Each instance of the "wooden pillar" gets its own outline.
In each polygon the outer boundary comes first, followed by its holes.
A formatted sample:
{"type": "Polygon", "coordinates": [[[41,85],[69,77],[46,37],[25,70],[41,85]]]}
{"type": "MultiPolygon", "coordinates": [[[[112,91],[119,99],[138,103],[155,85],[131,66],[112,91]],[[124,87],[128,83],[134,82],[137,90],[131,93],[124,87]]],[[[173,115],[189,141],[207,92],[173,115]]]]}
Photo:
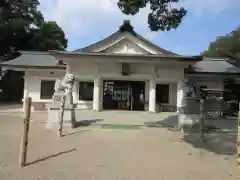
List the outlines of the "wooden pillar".
{"type": "Polygon", "coordinates": [[[147,111],[149,110],[149,81],[145,81],[145,99],[144,110],[147,111]]]}
{"type": "Polygon", "coordinates": [[[200,132],[201,136],[200,136],[203,143],[205,141],[204,132],[205,114],[204,104],[205,100],[204,99],[200,99],[200,132]]]}
{"type": "Polygon", "coordinates": [[[240,164],[240,102],[239,105],[239,109],[238,116],[238,120],[237,127],[238,125],[237,130],[237,162],[239,166],[240,164]]]}
{"type": "Polygon", "coordinates": [[[102,86],[101,79],[98,77],[94,79],[94,92],[92,93],[94,93],[93,97],[94,95],[93,100],[93,110],[98,111],[102,110],[101,109],[100,105],[101,106],[100,100],[101,102],[101,92],[102,86]]]}
{"type": "Polygon", "coordinates": [[[28,82],[28,80],[25,74],[24,79],[24,87],[23,100],[23,109],[22,107],[23,112],[24,112],[26,108],[25,105],[25,98],[29,97],[28,84],[27,80],[28,82]]]}
{"type": "Polygon", "coordinates": [[[20,150],[19,163],[19,167],[21,167],[25,166],[26,162],[27,155],[28,141],[29,125],[30,118],[31,114],[31,99],[30,97],[26,97],[24,100],[24,105],[25,103],[24,110],[24,121],[22,135],[20,150]]]}
{"type": "Polygon", "coordinates": [[[65,94],[62,98],[61,104],[60,105],[59,120],[59,126],[58,133],[59,137],[62,137],[63,121],[64,119],[64,110],[66,97],[65,94]]]}
{"type": "Polygon", "coordinates": [[[155,79],[151,79],[149,83],[149,112],[156,112],[156,83],[155,79]]]}
{"type": "Polygon", "coordinates": [[[178,113],[182,113],[183,112],[183,108],[184,104],[183,106],[184,91],[185,83],[184,85],[184,80],[179,80],[177,84],[177,111],[178,113]]]}

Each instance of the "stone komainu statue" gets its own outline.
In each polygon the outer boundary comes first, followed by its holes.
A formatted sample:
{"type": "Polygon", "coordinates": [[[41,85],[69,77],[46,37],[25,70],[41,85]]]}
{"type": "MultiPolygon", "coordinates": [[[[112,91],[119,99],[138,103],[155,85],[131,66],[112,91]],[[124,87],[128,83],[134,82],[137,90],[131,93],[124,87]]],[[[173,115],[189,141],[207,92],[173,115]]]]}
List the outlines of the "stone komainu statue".
{"type": "Polygon", "coordinates": [[[68,93],[72,92],[73,86],[75,80],[75,76],[72,74],[66,73],[64,77],[62,78],[64,79],[58,80],[56,81],[55,84],[54,88],[55,92],[63,92],[68,93]]]}

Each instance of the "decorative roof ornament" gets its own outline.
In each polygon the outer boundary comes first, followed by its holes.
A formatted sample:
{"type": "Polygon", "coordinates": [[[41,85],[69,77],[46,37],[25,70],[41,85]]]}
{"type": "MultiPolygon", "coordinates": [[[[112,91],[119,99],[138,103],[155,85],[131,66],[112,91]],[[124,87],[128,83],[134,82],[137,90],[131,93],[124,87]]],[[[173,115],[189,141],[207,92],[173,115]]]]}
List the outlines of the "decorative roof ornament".
{"type": "Polygon", "coordinates": [[[130,20],[124,20],[122,25],[120,26],[119,30],[123,32],[129,32],[133,34],[136,34],[133,27],[130,22],[130,20]]]}

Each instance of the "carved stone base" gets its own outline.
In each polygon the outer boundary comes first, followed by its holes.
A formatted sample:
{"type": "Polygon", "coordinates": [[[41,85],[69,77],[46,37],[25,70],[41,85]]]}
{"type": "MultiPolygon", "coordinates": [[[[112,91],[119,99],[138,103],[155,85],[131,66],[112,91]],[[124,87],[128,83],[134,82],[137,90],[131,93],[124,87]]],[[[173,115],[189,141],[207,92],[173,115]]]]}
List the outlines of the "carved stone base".
{"type": "MultiPolygon", "coordinates": [[[[65,125],[69,126],[74,127],[76,122],[75,108],[74,108],[72,104],[72,106],[68,105],[69,106],[65,106],[63,120],[64,125],[67,126],[65,125]]],[[[52,126],[52,124],[58,124],[59,122],[59,118],[60,108],[56,107],[52,106],[54,107],[50,107],[48,111],[48,121],[47,126],[48,128],[52,126]]]]}
{"type": "Polygon", "coordinates": [[[186,131],[186,129],[191,129],[198,125],[199,123],[199,114],[186,114],[180,113],[178,116],[178,123],[179,123],[178,125],[179,129],[184,130],[182,131],[186,131]]]}
{"type": "Polygon", "coordinates": [[[75,110],[75,104],[72,103],[72,94],[61,92],[55,92],[52,99],[52,104],[49,105],[48,116],[48,120],[47,127],[52,127],[51,123],[52,124],[58,124],[59,122],[60,111],[60,107],[62,100],[64,96],[66,97],[64,110],[63,123],[71,125],[71,127],[75,127],[76,123],[75,110]]]}

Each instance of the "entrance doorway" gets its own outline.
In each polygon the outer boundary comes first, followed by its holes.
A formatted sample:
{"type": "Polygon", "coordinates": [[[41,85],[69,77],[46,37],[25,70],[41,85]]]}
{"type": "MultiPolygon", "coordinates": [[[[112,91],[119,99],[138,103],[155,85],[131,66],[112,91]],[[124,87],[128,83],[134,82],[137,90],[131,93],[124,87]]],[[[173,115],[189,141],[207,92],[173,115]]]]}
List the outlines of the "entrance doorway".
{"type": "Polygon", "coordinates": [[[143,81],[121,81],[105,80],[103,83],[103,109],[111,109],[132,110],[144,110],[145,98],[145,82],[143,81]]]}

